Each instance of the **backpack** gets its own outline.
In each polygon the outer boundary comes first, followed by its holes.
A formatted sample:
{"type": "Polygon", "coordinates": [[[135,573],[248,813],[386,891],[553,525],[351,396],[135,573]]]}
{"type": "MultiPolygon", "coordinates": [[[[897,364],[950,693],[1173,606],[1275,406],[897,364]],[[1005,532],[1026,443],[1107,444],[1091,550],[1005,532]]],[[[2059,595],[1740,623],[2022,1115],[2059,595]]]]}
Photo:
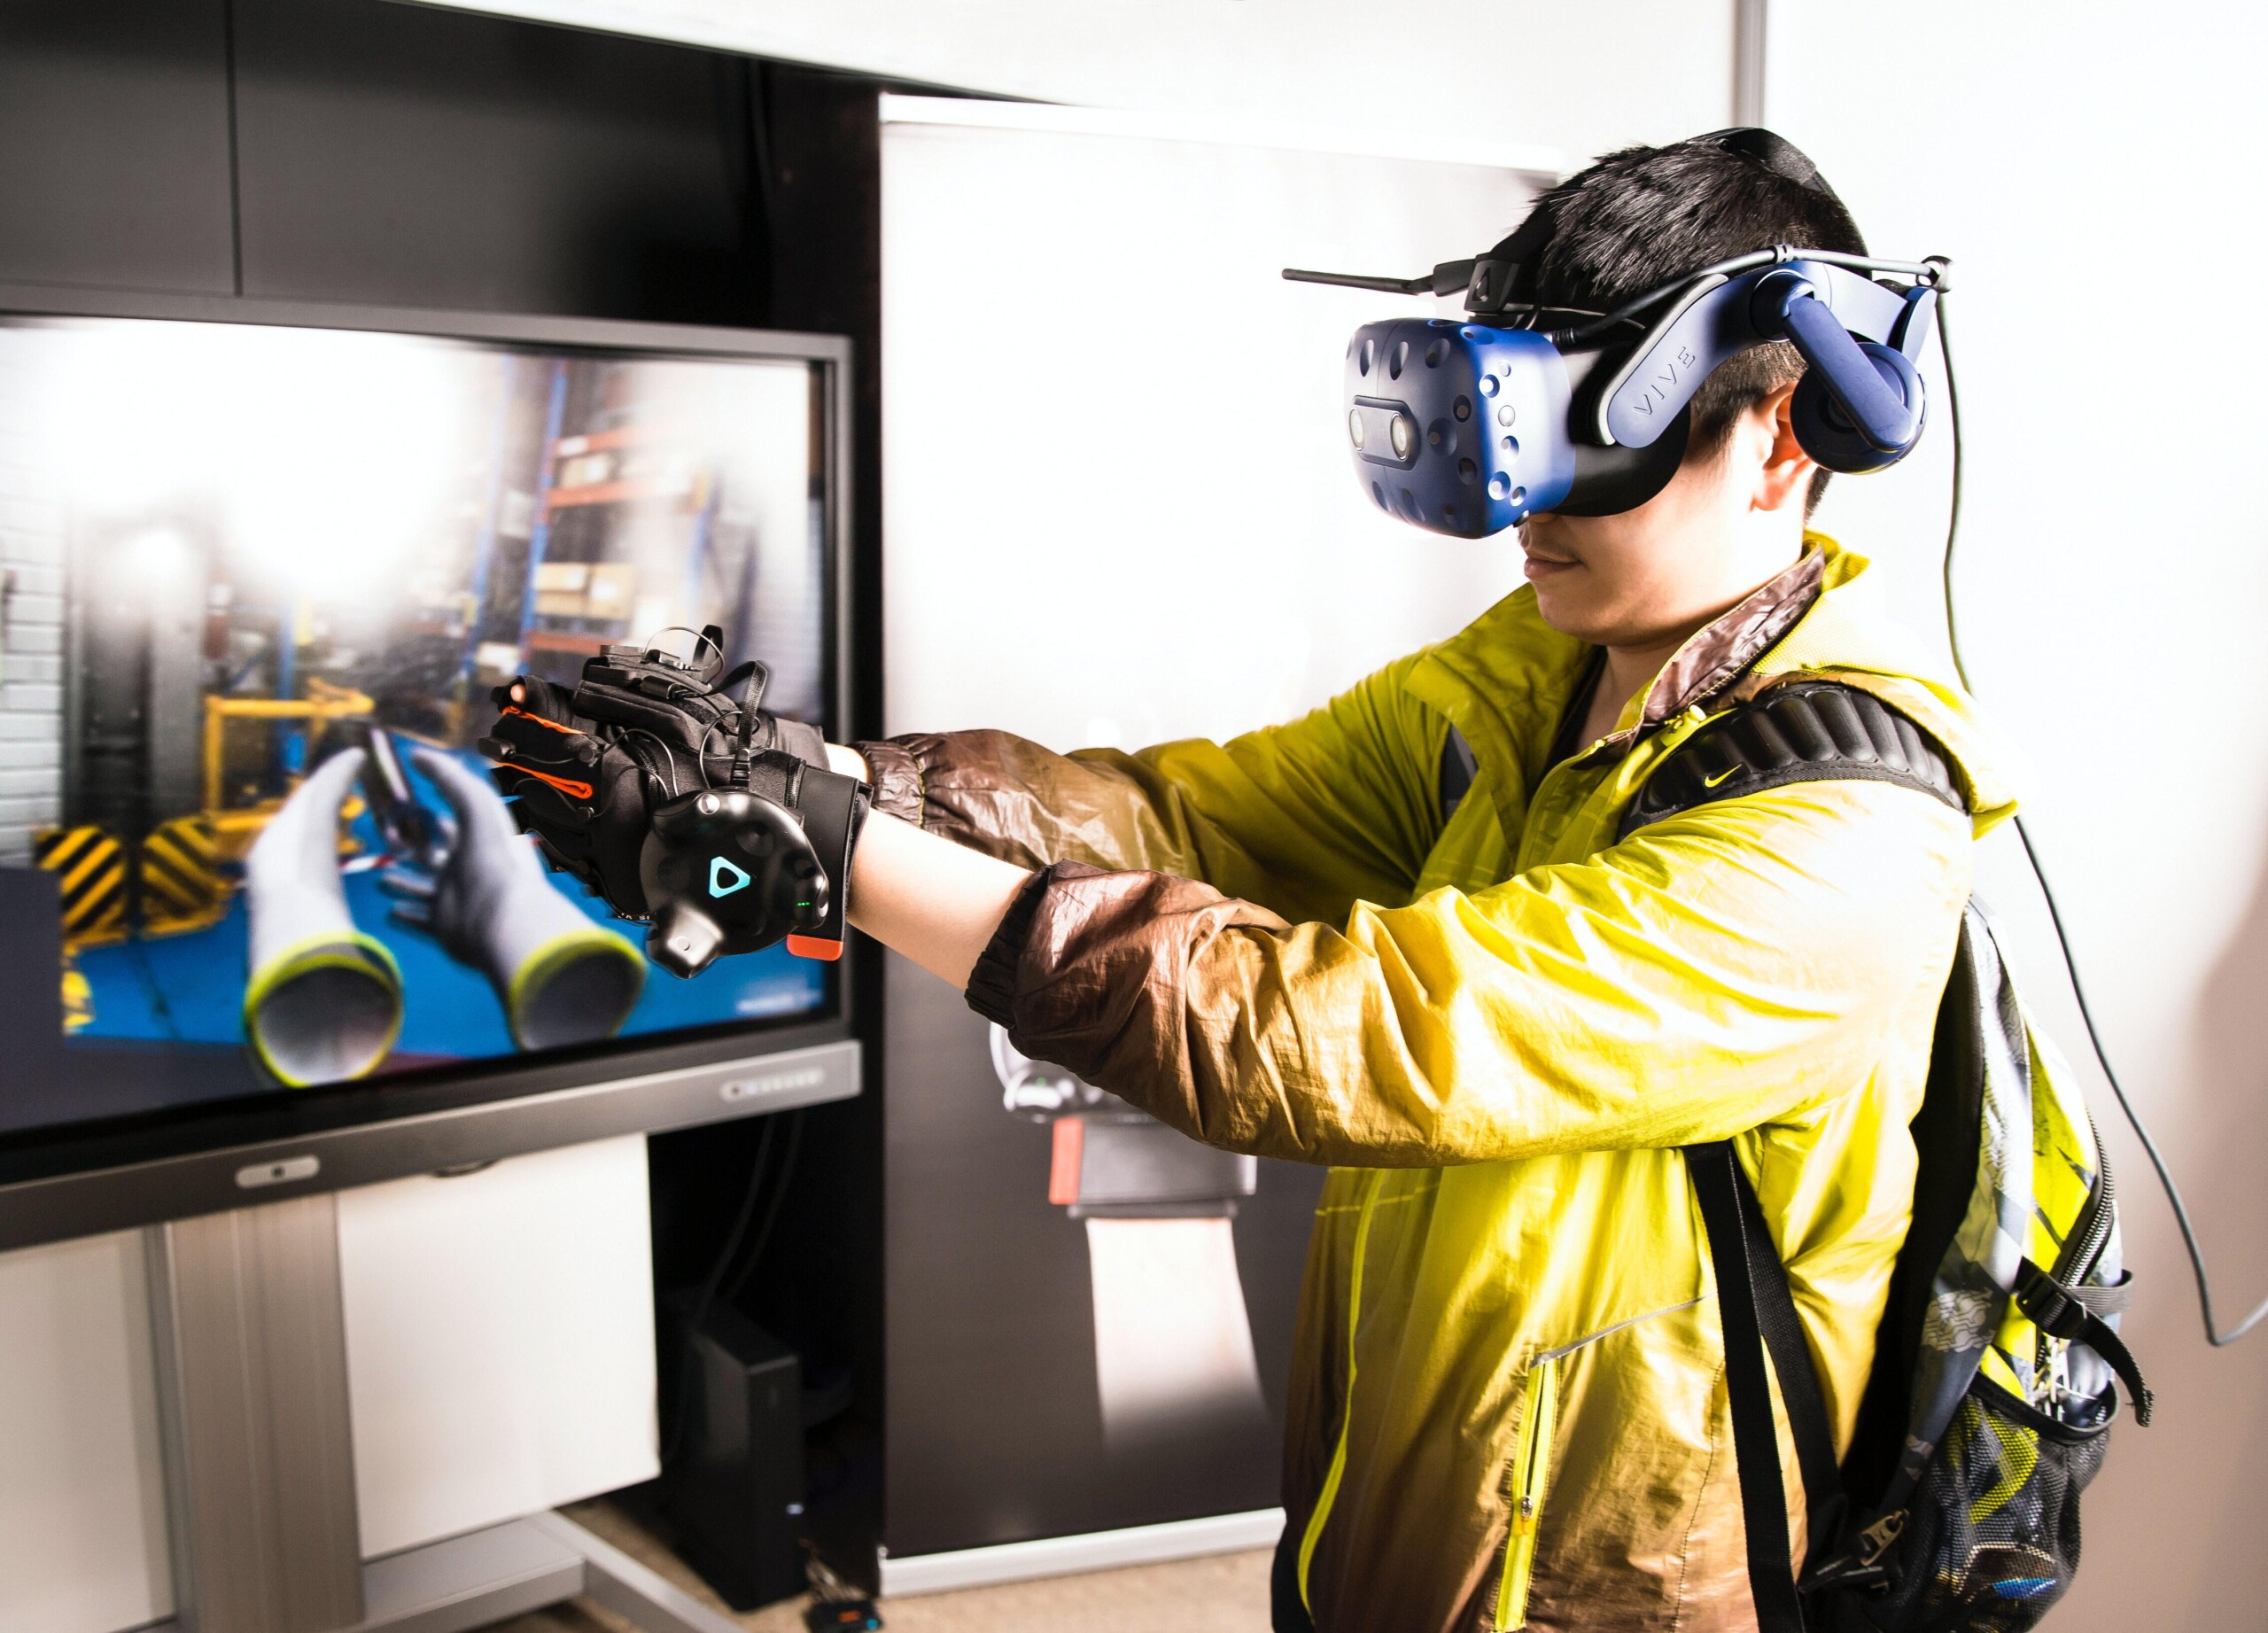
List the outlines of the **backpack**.
{"type": "MultiPolygon", "coordinates": [[[[1718,1280],[1737,1470],[1759,1633],[1997,1633],[2032,1628],[2070,1586],[2080,1553],[2079,1496],[2101,1467],[2117,1404],[2114,1372],[2147,1426],[2152,1397],[2115,1327],[2129,1297],[2111,1172],[2076,1083],[2016,994],[1984,910],[1967,906],[1938,1018],[1923,1103],[1910,1125],[1919,1160],[1912,1222],[1896,1262],[1852,1447],[1840,1460],[1781,1258],[1729,1140],[1685,1149],[1718,1280]],[[1792,1561],[1770,1384],[1775,1377],[1792,1433],[1808,1515],[1806,1560],[1792,1561]]],[[[1868,693],[1827,680],[1778,684],[1711,720],[1662,760],[1625,812],[1620,836],[1704,804],[1805,781],[1857,778],[1893,782],[1968,808],[1947,756],[1918,727],[1868,693]]]]}

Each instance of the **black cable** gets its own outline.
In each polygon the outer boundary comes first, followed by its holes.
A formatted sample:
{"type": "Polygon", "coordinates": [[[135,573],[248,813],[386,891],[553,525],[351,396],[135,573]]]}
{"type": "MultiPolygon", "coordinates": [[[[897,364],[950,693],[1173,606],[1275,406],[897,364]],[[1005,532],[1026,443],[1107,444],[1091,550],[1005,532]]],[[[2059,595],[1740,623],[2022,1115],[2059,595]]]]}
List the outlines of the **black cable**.
{"type": "Polygon", "coordinates": [[[765,1219],[753,1240],[742,1266],[723,1295],[729,1301],[736,1297],[757,1268],[776,1224],[794,1175],[804,1130],[804,1113],[800,1109],[791,1114],[788,1141],[765,1219]]]}
{"type": "Polygon", "coordinates": [[[731,783],[736,789],[746,789],[750,785],[753,731],[763,698],[768,688],[768,669],[760,662],[753,662],[743,691],[731,770],[731,783]]]}
{"type": "MultiPolygon", "coordinates": [[[[2245,1336],[2268,1315],[2266,1300],[2225,1334],[2217,1327],[2214,1300],[2201,1245],[2184,1197],[2158,1145],[2134,1107],[2109,1059],[2089,1003],[2056,898],[2021,814],[2014,820],[2016,832],[2047,909],[2072,991],[2096,1062],[2153,1166],[2171,1205],[2193,1271],[2206,1336],[2212,1347],[2226,1347],[2245,1336]]],[[[1975,693],[1961,658],[1956,625],[1953,572],[1962,494],[1962,448],[1958,394],[1946,316],[1946,301],[1941,295],[1936,315],[1945,370],[1953,448],[1951,497],[1941,574],[1949,645],[1955,672],[1965,690],[1975,693]]]]}
{"type": "Polygon", "coordinates": [[[766,1117],[739,1210],[690,1314],[680,1366],[676,1413],[660,1452],[660,1463],[665,1469],[673,1460],[681,1444],[689,1416],[690,1395],[695,1359],[695,1344],[756,1209],[778,1121],[777,1117],[766,1117]]]}
{"type": "MultiPolygon", "coordinates": [[[[649,781],[665,789],[667,797],[673,799],[680,794],[675,780],[674,754],[669,743],[650,729],[635,726],[617,727],[616,741],[649,781]],[[631,738],[642,735],[661,750],[663,769],[657,773],[649,762],[633,748],[631,738]]],[[[703,768],[704,785],[707,781],[703,768]]]]}

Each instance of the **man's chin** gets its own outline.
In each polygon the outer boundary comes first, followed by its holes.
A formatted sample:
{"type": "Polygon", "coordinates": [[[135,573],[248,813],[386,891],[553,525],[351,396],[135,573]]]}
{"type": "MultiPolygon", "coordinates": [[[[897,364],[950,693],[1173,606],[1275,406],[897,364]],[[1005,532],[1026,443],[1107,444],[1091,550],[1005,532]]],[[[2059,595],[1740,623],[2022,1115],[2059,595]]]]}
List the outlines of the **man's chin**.
{"type": "Polygon", "coordinates": [[[1614,621],[1604,618],[1577,585],[1565,581],[1570,574],[1558,579],[1534,581],[1538,611],[1544,623],[1555,631],[1589,644],[1605,644],[1614,621]]]}

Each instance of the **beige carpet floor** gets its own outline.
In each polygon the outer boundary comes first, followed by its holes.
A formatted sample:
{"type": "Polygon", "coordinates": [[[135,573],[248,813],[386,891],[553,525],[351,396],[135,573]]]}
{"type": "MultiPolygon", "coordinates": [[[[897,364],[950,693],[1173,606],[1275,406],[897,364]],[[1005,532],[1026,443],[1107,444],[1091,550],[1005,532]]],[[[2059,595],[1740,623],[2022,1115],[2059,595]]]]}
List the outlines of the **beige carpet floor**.
{"type": "MultiPolygon", "coordinates": [[[[1262,1551],[882,1602],[882,1616],[889,1633],[1267,1633],[1270,1554],[1262,1551]]],[[[719,1610],[725,1607],[695,1575],[632,1516],[602,1498],[566,1509],[568,1515],[719,1610]]],[[[632,1633],[628,1622],[579,1600],[498,1624],[492,1633],[632,1633]]],[[[796,1600],[741,1616],[738,1623],[750,1633],[803,1633],[803,1601],[796,1600]]]]}

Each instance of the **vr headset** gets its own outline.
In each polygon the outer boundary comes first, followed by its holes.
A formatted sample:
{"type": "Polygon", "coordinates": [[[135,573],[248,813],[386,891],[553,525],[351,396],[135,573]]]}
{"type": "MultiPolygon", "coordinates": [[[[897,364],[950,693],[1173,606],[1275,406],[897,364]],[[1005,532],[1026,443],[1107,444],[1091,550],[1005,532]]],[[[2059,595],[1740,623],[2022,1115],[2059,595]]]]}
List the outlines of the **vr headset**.
{"type": "Polygon", "coordinates": [[[1833,472],[1871,472],[1896,463],[1919,441],[1926,416],[1916,359],[1929,338],[1949,263],[1940,257],[1911,263],[1780,245],[1735,257],[1659,286],[1604,314],[1546,307],[1514,296],[1550,227],[1541,212],[1487,255],[1438,265],[1431,275],[1404,280],[1285,269],[1285,279],[1407,294],[1464,294],[1468,320],[1401,318],[1363,325],[1347,351],[1348,430],[1356,477],[1379,509],[1426,530],[1472,539],[1491,535],[1536,514],[1612,515],[1647,502],[1670,481],[1687,450],[1692,397],[1713,369],[1744,351],[1775,341],[1791,341],[1808,366],[1791,402],[1795,432],[1807,455],[1833,472]]]}

